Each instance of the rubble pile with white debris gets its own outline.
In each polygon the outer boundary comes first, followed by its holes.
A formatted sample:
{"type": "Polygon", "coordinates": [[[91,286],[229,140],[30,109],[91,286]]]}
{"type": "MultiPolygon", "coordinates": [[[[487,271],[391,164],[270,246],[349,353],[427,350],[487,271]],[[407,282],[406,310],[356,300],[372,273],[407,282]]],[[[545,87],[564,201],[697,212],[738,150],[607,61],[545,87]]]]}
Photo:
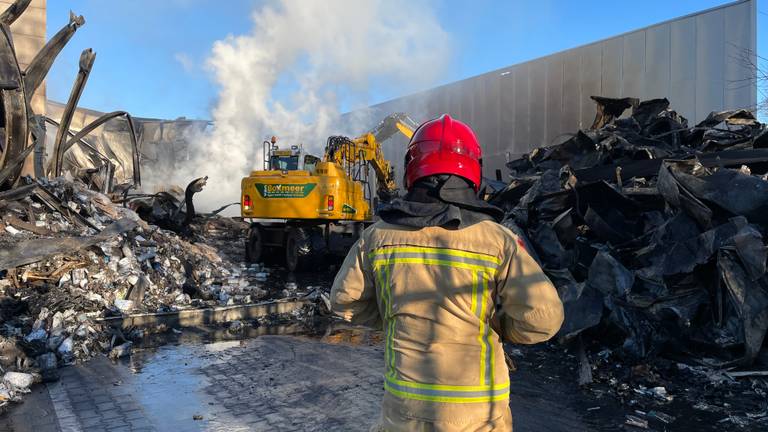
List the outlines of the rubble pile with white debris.
{"type": "MultiPolygon", "coordinates": [[[[195,235],[185,238],[173,232],[148,224],[129,208],[113,203],[110,198],[71,179],[60,178],[52,181],[40,180],[0,193],[0,366],[7,375],[0,386],[0,405],[15,400],[35,381],[56,378],[56,367],[103,354],[116,358],[129,354],[133,342],[142,337],[144,330],[135,329],[127,333],[106,325],[103,319],[142,313],[167,313],[186,309],[251,304],[270,298],[295,295],[297,290],[279,288],[272,294],[264,287],[270,271],[262,265],[234,262],[221,256],[216,248],[199,241],[201,236],[195,235]]],[[[214,231],[217,224],[216,218],[207,218],[202,224],[214,231]]],[[[224,226],[240,223],[221,219],[224,226]]]]}

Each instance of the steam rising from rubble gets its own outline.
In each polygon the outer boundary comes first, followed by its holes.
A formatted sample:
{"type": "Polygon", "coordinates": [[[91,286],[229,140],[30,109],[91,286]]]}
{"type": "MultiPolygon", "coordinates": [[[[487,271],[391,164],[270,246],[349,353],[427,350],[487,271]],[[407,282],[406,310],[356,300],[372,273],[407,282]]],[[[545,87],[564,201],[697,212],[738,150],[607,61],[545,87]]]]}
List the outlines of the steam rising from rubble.
{"type": "Polygon", "coordinates": [[[252,170],[262,168],[262,142],[273,134],[278,136],[282,145],[302,144],[314,154],[321,156],[326,138],[332,134],[356,135],[362,133],[380,119],[366,119],[355,124],[338,125],[340,104],[351,110],[369,105],[371,89],[394,88],[400,94],[433,84],[446,65],[449,53],[447,32],[442,29],[428,3],[403,0],[344,0],[304,1],[280,0],[253,12],[253,30],[247,35],[232,35],[214,43],[207,65],[220,89],[218,101],[212,111],[214,123],[212,134],[195,140],[190,161],[176,175],[178,185],[202,175],[210,176],[207,189],[195,198],[204,211],[239,200],[240,180],[252,170]]]}

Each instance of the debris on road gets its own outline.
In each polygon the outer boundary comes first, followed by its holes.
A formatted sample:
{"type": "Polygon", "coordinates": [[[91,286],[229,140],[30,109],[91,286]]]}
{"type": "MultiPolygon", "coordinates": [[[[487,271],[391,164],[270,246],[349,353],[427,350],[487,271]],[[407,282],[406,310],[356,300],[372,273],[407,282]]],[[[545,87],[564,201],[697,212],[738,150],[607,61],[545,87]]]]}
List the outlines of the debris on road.
{"type": "Polygon", "coordinates": [[[108,357],[114,360],[130,355],[133,344],[131,341],[129,341],[114,347],[109,353],[108,357]]]}
{"type": "MultiPolygon", "coordinates": [[[[291,281],[276,284],[268,279],[271,270],[260,264],[245,264],[242,255],[242,237],[233,245],[233,239],[247,230],[247,225],[227,218],[198,215],[191,219],[186,238],[148,223],[131,209],[112,202],[108,197],[75,180],[62,177],[52,180],[40,179],[0,193],[0,219],[19,232],[0,231],[0,364],[4,370],[40,373],[44,379],[56,379],[56,367],[86,360],[93,356],[107,354],[112,360],[128,356],[134,347],[148,333],[169,330],[166,326],[145,329],[112,327],[105,319],[140,314],[166,314],[178,311],[253,304],[291,296],[308,305],[291,313],[290,320],[302,321],[316,314],[315,305],[323,304],[319,296],[291,281]]],[[[283,317],[254,317],[252,325],[270,325],[283,317]]],[[[19,386],[15,384],[8,388],[10,400],[18,400],[19,386]]],[[[230,324],[230,332],[242,332],[244,322],[230,324]]]]}
{"type": "Polygon", "coordinates": [[[628,415],[627,414],[625,423],[628,425],[644,429],[648,429],[648,421],[646,420],[633,415],[628,415]]]}
{"type": "Polygon", "coordinates": [[[7,385],[9,385],[19,390],[26,390],[34,383],[35,379],[33,375],[28,373],[10,372],[6,372],[3,378],[3,382],[7,385]]]}
{"type": "Polygon", "coordinates": [[[36,382],[40,382],[40,375],[36,374],[25,373],[9,371],[4,374],[0,383],[0,410],[2,409],[11,402],[19,402],[23,399],[21,395],[30,392],[30,387],[36,382]]]}

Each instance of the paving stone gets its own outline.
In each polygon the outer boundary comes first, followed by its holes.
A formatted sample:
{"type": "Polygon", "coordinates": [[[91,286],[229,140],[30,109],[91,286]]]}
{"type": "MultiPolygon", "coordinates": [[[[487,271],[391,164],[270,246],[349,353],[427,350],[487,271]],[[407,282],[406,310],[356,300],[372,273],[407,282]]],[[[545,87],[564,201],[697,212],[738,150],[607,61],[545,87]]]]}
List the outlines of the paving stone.
{"type": "Polygon", "coordinates": [[[96,409],[100,412],[102,413],[108,411],[113,410],[117,408],[117,406],[114,402],[110,401],[106,402],[96,404],[96,409]]]}
{"type": "MultiPolygon", "coordinates": [[[[257,431],[364,431],[378,418],[383,388],[382,380],[383,352],[379,347],[334,345],[314,340],[282,336],[265,336],[242,343],[170,346],[153,351],[139,351],[132,354],[131,364],[137,372],[132,372],[122,363],[113,364],[105,358],[97,357],[86,364],[63,369],[61,387],[54,386],[24,403],[34,403],[45,395],[51,419],[56,421],[56,413],[74,412],[75,416],[68,420],[72,430],[194,431],[198,430],[257,431]],[[203,415],[203,421],[193,420],[194,415],[203,415]],[[120,387],[110,384],[121,381],[120,387]]],[[[562,417],[564,421],[556,421],[532,414],[547,397],[556,398],[557,394],[545,395],[547,389],[540,390],[523,408],[527,414],[526,422],[536,427],[519,430],[583,431],[590,430],[579,423],[580,414],[561,404],[546,413],[548,417],[562,417]]],[[[59,432],[59,428],[39,429],[45,432],[59,432]]]]}

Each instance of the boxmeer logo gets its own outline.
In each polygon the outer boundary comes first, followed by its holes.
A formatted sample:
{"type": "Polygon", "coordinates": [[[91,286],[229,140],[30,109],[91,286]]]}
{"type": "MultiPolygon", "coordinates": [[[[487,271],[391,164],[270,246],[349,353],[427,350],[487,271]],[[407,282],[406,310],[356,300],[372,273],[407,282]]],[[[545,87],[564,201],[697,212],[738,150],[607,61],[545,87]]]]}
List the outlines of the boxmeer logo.
{"type": "Polygon", "coordinates": [[[263,198],[304,198],[315,188],[316,184],[313,183],[309,184],[257,184],[254,185],[263,198]]]}

